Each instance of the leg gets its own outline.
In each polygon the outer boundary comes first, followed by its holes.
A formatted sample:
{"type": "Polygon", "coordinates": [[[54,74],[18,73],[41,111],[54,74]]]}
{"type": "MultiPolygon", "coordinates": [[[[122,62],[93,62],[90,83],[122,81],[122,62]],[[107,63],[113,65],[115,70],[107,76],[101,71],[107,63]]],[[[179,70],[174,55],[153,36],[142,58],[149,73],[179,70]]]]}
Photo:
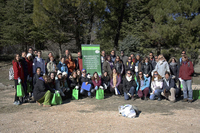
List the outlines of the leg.
{"type": "Polygon", "coordinates": [[[85,92],[85,90],[81,88],[80,93],[80,94],[84,94],[85,92]]]}
{"type": "Polygon", "coordinates": [[[129,99],[129,97],[124,91],[124,99],[127,100],[129,99]]]}
{"type": "Polygon", "coordinates": [[[115,92],[114,87],[113,89],[110,85],[110,91],[113,95],[115,92]]]}
{"type": "Polygon", "coordinates": [[[133,96],[135,92],[135,88],[133,87],[131,87],[129,91],[129,92],[131,95],[132,96],[133,96]]]}
{"type": "Polygon", "coordinates": [[[140,90],[138,90],[138,95],[141,99],[143,96],[143,92],[140,90]]]}
{"type": "Polygon", "coordinates": [[[148,87],[144,89],[143,92],[145,97],[147,97],[147,96],[149,93],[149,88],[148,87]]]}
{"type": "Polygon", "coordinates": [[[123,93],[123,84],[119,84],[119,86],[117,88],[120,93],[121,96],[123,93]]]}
{"type": "Polygon", "coordinates": [[[158,95],[158,98],[161,98],[161,94],[162,90],[161,89],[157,89],[157,91],[156,89],[154,93],[157,97],[158,95]]]}
{"type": "Polygon", "coordinates": [[[94,86],[96,87],[93,89],[97,90],[98,88],[98,86],[94,86]]]}
{"type": "Polygon", "coordinates": [[[150,96],[150,100],[155,100],[155,94],[151,94],[150,96]]]}
{"type": "Polygon", "coordinates": [[[44,98],[43,106],[44,105],[52,105],[50,104],[52,96],[52,95],[50,91],[49,90],[45,93],[44,98]]]}
{"type": "Polygon", "coordinates": [[[171,88],[170,91],[171,95],[169,96],[169,100],[173,102],[177,99],[175,98],[176,90],[175,88],[171,88]]]}
{"type": "Polygon", "coordinates": [[[183,86],[183,98],[185,99],[189,98],[187,96],[187,88],[186,81],[184,80],[181,82],[183,86]]]}
{"type": "Polygon", "coordinates": [[[19,97],[17,97],[17,90],[18,80],[14,80],[15,84],[15,91],[16,89],[15,97],[14,101],[19,101],[19,97]]]}
{"type": "Polygon", "coordinates": [[[186,80],[186,84],[188,89],[188,100],[193,100],[193,95],[192,84],[192,80],[186,80]]]}

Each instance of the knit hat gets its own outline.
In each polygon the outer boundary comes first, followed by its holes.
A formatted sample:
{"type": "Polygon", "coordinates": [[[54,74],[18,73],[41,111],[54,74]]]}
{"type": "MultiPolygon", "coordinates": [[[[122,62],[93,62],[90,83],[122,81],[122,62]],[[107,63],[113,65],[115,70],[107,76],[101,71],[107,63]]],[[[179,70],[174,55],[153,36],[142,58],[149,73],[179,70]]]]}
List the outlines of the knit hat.
{"type": "Polygon", "coordinates": [[[32,58],[32,54],[30,52],[29,54],[28,52],[27,57],[31,56],[32,58]]]}
{"type": "Polygon", "coordinates": [[[59,69],[57,72],[57,75],[61,74],[62,76],[62,73],[59,69]]]}

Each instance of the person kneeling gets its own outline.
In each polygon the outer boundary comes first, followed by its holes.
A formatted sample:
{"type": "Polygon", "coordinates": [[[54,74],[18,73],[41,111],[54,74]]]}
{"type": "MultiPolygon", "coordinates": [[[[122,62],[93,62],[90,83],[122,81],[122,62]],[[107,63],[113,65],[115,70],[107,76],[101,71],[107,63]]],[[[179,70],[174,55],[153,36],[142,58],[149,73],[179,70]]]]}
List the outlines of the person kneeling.
{"type": "Polygon", "coordinates": [[[135,100],[133,94],[134,96],[135,89],[137,85],[135,81],[133,76],[132,75],[131,71],[129,69],[126,73],[126,76],[124,77],[123,84],[124,95],[124,99],[127,100],[130,98],[133,98],[131,99],[135,100]]]}
{"type": "Polygon", "coordinates": [[[92,98],[91,97],[91,91],[90,93],[91,89],[92,85],[91,87],[92,82],[90,78],[88,78],[88,76],[86,74],[86,69],[82,69],[82,75],[80,79],[81,84],[83,85],[84,82],[87,87],[89,84],[90,88],[88,88],[88,90],[81,88],[80,92],[81,94],[85,94],[87,92],[88,97],[92,98]]]}
{"type": "Polygon", "coordinates": [[[154,100],[156,96],[158,97],[158,101],[161,101],[161,93],[163,90],[162,91],[163,86],[163,82],[162,78],[158,73],[157,71],[154,71],[154,74],[153,74],[151,86],[152,92],[150,95],[150,100],[154,100]]]}
{"type": "Polygon", "coordinates": [[[163,92],[160,94],[162,95],[168,99],[169,101],[173,102],[177,101],[176,100],[175,96],[178,95],[179,91],[179,90],[176,85],[175,82],[175,76],[170,76],[170,73],[166,71],[165,74],[165,76],[163,84],[163,92]]]}
{"type": "Polygon", "coordinates": [[[35,99],[38,104],[41,105],[43,104],[44,107],[49,107],[51,106],[51,102],[52,94],[50,93],[55,93],[55,91],[51,89],[48,85],[48,76],[46,75],[42,77],[40,77],[35,86],[33,93],[35,99]]]}

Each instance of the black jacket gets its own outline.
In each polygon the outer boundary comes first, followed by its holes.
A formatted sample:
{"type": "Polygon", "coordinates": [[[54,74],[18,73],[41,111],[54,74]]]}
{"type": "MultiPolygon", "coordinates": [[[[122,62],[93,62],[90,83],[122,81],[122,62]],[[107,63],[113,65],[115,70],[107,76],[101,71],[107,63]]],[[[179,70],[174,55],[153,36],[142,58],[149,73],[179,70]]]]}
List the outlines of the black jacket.
{"type": "Polygon", "coordinates": [[[87,79],[87,75],[86,77],[81,76],[80,79],[80,83],[82,84],[84,82],[88,82],[88,84],[92,84],[92,80],[88,78],[87,79]]]}
{"type": "Polygon", "coordinates": [[[116,68],[117,72],[117,73],[122,74],[123,74],[124,69],[123,64],[122,62],[114,62],[114,67],[116,68]]]}
{"type": "Polygon", "coordinates": [[[26,81],[27,79],[26,78],[28,74],[28,65],[26,59],[22,57],[21,59],[22,63],[22,67],[24,71],[24,75],[26,81]]]}
{"type": "Polygon", "coordinates": [[[80,86],[80,80],[78,78],[78,81],[76,77],[75,79],[73,78],[69,78],[69,80],[70,88],[73,89],[76,87],[74,86],[80,86]]]}
{"type": "Polygon", "coordinates": [[[152,71],[152,67],[151,63],[148,63],[146,66],[146,63],[143,63],[142,65],[142,69],[141,69],[143,73],[144,74],[148,74],[150,76],[152,71]]]}
{"type": "Polygon", "coordinates": [[[48,83],[47,85],[42,77],[40,78],[39,78],[38,82],[37,82],[33,91],[33,95],[35,100],[37,101],[43,97],[48,90],[50,90],[53,94],[55,91],[51,89],[50,88],[48,85],[48,83]]]}
{"type": "Polygon", "coordinates": [[[179,75],[178,76],[179,71],[178,73],[179,68],[178,70],[178,64],[174,65],[169,64],[170,71],[172,75],[176,76],[176,79],[178,79],[179,75]]]}
{"type": "Polygon", "coordinates": [[[34,87],[37,81],[42,75],[39,75],[36,73],[33,78],[33,87],[34,87]]]}
{"type": "Polygon", "coordinates": [[[125,65],[125,71],[126,71],[130,70],[134,75],[135,69],[135,64],[132,62],[127,62],[125,65]]]}
{"type": "Polygon", "coordinates": [[[104,75],[101,79],[102,81],[102,85],[105,83],[108,87],[110,80],[110,79],[108,75],[105,77],[104,75]]]}
{"type": "Polygon", "coordinates": [[[123,80],[123,89],[125,93],[128,93],[131,87],[134,87],[136,90],[137,85],[133,77],[131,81],[128,81],[126,77],[126,75],[123,80]]]}
{"type": "Polygon", "coordinates": [[[165,78],[164,77],[163,84],[163,89],[166,89],[168,92],[171,88],[175,88],[176,90],[177,87],[175,83],[175,81],[172,77],[171,75],[169,78],[169,86],[168,86],[165,78]]]}

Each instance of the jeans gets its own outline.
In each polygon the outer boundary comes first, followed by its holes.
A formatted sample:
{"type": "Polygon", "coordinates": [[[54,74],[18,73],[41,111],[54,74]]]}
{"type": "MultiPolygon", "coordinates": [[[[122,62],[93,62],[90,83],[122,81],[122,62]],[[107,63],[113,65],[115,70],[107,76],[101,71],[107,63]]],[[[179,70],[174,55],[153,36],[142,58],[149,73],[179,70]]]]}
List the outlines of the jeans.
{"type": "Polygon", "coordinates": [[[192,80],[184,80],[181,82],[183,86],[183,95],[184,99],[192,100],[193,99],[193,95],[192,84],[192,80]],[[187,93],[188,91],[188,95],[187,93]]]}
{"type": "Polygon", "coordinates": [[[150,96],[150,100],[154,100],[156,95],[158,98],[161,98],[161,92],[164,90],[158,89],[156,90],[155,90],[154,94],[151,94],[150,96]]]}
{"type": "MultiPolygon", "coordinates": [[[[135,89],[134,87],[131,87],[128,93],[132,94],[130,95],[133,96],[134,95],[135,89]]],[[[130,98],[127,94],[127,93],[124,92],[124,99],[127,100],[130,98]]]]}

